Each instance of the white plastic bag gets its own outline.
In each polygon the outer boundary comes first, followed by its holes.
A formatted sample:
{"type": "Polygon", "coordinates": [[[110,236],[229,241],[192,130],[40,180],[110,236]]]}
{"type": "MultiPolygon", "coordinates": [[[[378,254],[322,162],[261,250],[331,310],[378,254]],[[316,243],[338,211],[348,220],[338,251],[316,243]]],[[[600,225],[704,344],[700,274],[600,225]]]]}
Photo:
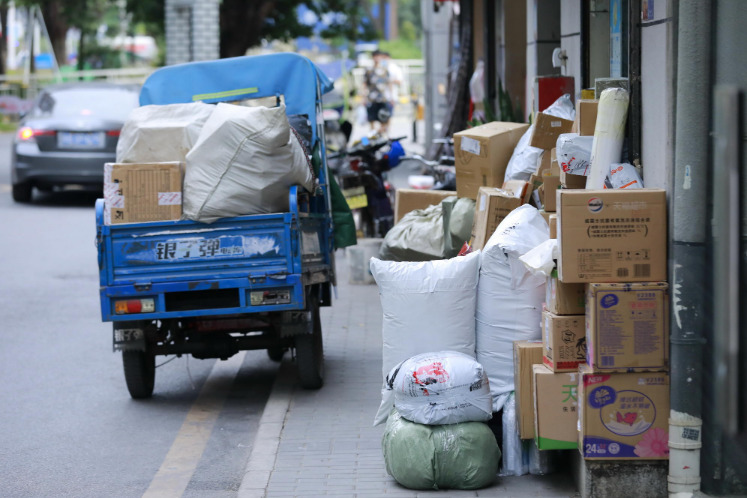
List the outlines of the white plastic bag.
{"type": "Polygon", "coordinates": [[[636,168],[632,165],[628,163],[613,163],[610,167],[610,172],[605,183],[608,183],[610,188],[620,189],[643,188],[643,182],[636,168]]]}
{"type": "MultiPolygon", "coordinates": [[[[529,181],[531,175],[535,172],[536,168],[537,162],[543,150],[529,145],[534,129],[534,124],[532,124],[519,141],[508,163],[505,174],[505,181],[510,180],[518,180],[529,181]]],[[[569,120],[575,120],[575,110],[569,94],[565,94],[559,98],[550,106],[541,112],[557,117],[569,120]]]]}
{"type": "Polygon", "coordinates": [[[216,106],[199,102],[185,104],[151,105],[139,107],[131,111],[123,127],[117,143],[116,163],[142,163],[179,161],[184,162],[187,154],[196,142],[203,126],[214,110],[216,106]]]}
{"type": "Polygon", "coordinates": [[[589,173],[589,169],[593,140],[593,136],[580,136],[576,133],[560,134],[556,143],[556,155],[560,167],[564,172],[576,175],[587,176],[589,173]]]}
{"type": "Polygon", "coordinates": [[[540,275],[532,275],[518,258],[549,239],[549,227],[537,209],[529,205],[523,205],[511,212],[500,224],[482,251],[476,310],[476,349],[477,361],[483,365],[489,377],[494,412],[500,410],[505,398],[500,395],[514,390],[513,340],[541,340],[541,315],[545,292],[546,279],[540,275]]]}
{"type": "Polygon", "coordinates": [[[386,387],[394,392],[394,402],[396,410],[406,419],[416,423],[431,425],[451,424],[474,421],[488,421],[492,416],[492,403],[487,376],[482,366],[470,355],[453,351],[432,352],[414,356],[394,367],[387,376],[386,387]]]}
{"type": "Polygon", "coordinates": [[[382,388],[383,401],[375,419],[374,426],[384,422],[393,405],[392,391],[386,389],[384,382],[391,369],[399,363],[415,355],[432,351],[456,351],[475,357],[475,321],[476,291],[479,272],[480,255],[479,251],[468,255],[445,260],[421,262],[394,262],[371,258],[370,268],[378,286],[383,311],[382,388]]]}
{"type": "Polygon", "coordinates": [[[549,239],[526,253],[519,258],[529,272],[535,275],[539,275],[546,278],[550,276],[552,271],[555,267],[555,262],[558,258],[558,248],[557,239],[549,239]]]}
{"type": "Polygon", "coordinates": [[[185,218],[206,223],[210,223],[224,217],[288,211],[289,205],[288,187],[299,184],[310,191],[314,189],[314,180],[309,161],[296,135],[292,133],[283,105],[274,108],[258,107],[246,107],[219,103],[203,127],[197,142],[187,156],[184,183],[183,208],[185,218]]]}

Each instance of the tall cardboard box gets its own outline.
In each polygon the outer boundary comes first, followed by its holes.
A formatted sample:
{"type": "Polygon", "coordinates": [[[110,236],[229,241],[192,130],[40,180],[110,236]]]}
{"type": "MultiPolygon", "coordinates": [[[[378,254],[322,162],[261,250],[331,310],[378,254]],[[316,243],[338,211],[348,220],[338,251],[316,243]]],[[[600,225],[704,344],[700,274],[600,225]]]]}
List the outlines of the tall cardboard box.
{"type": "Polygon", "coordinates": [[[558,216],[558,240],[559,248],[558,271],[560,280],[566,283],[603,282],[645,282],[666,280],[667,218],[666,193],[662,189],[606,190],[561,190],[557,190],[558,216]]]}
{"type": "Polygon", "coordinates": [[[550,239],[557,239],[557,214],[553,213],[551,213],[547,221],[550,229],[550,239]]]}
{"type": "Polygon", "coordinates": [[[543,171],[542,178],[543,183],[542,190],[542,195],[543,209],[547,212],[557,212],[557,203],[556,192],[560,186],[560,173],[559,169],[555,167],[551,167],[550,169],[543,171]]]}
{"type": "Polygon", "coordinates": [[[579,449],[585,459],[606,460],[660,460],[669,458],[668,438],[669,396],[669,376],[668,372],[620,373],[609,374],[594,372],[585,364],[579,368],[579,449]]]}
{"type": "Polygon", "coordinates": [[[559,134],[570,133],[573,125],[573,121],[564,119],[540,112],[536,114],[536,118],[532,135],[530,142],[531,146],[546,150],[550,150],[555,148],[559,134]]]}
{"type": "Polygon", "coordinates": [[[399,222],[405,214],[417,209],[424,209],[432,205],[438,205],[444,199],[450,196],[455,196],[457,192],[451,191],[428,190],[412,189],[397,189],[395,195],[395,223],[399,222]]]}
{"type": "Polygon", "coordinates": [[[479,188],[477,201],[475,205],[475,211],[472,234],[472,247],[475,249],[482,249],[494,232],[500,223],[508,214],[524,202],[522,198],[517,197],[522,195],[522,192],[513,192],[497,188],[483,187],[479,188]]]}
{"type": "Polygon", "coordinates": [[[570,372],[577,371],[579,364],[586,362],[586,338],[585,315],[556,315],[544,309],[542,322],[543,340],[543,364],[554,372],[570,372]]]}
{"type": "Polygon", "coordinates": [[[586,294],[585,284],[579,283],[567,283],[561,282],[558,278],[556,268],[547,279],[546,290],[546,298],[545,305],[547,310],[557,315],[576,315],[585,314],[586,310],[585,306],[586,294]]]}
{"type": "Polygon", "coordinates": [[[161,162],[159,163],[110,163],[105,166],[105,184],[104,188],[106,208],[109,212],[109,219],[111,224],[133,223],[181,219],[182,212],[182,188],[184,164],[180,162],[161,162]]]}
{"type": "Polygon", "coordinates": [[[457,193],[458,197],[466,197],[476,200],[479,187],[483,186],[496,187],[501,187],[504,181],[506,167],[518,142],[529,126],[528,124],[501,122],[492,122],[466,130],[458,132],[453,135],[454,140],[457,193]]]}
{"type": "Polygon", "coordinates": [[[519,431],[521,439],[533,439],[535,435],[534,428],[534,384],[533,365],[542,365],[542,351],[543,347],[541,341],[514,341],[514,381],[519,431]]]}
{"type": "Polygon", "coordinates": [[[576,112],[578,124],[578,133],[582,136],[593,136],[595,130],[598,106],[598,100],[582,100],[577,101],[577,108],[576,112]]]}
{"type": "Polygon", "coordinates": [[[668,368],[669,351],[668,347],[669,299],[667,282],[652,282],[650,283],[593,283],[588,285],[586,304],[586,330],[589,366],[595,371],[606,372],[621,372],[633,370],[664,370],[668,368]]]}
{"type": "Polygon", "coordinates": [[[577,395],[578,385],[578,372],[555,373],[543,365],[533,365],[534,378],[535,420],[535,439],[538,449],[543,450],[574,449],[578,448],[578,399],[577,395]]]}

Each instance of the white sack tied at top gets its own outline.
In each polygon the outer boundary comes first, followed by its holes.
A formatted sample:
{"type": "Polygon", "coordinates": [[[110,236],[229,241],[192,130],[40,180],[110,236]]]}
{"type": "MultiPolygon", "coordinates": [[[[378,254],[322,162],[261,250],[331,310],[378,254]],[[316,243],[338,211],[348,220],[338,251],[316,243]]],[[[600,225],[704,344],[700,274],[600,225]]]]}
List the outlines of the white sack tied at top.
{"type": "Polygon", "coordinates": [[[202,128],[216,106],[199,102],[194,103],[162,105],[150,105],[139,107],[131,111],[121,131],[116,150],[116,163],[184,162],[187,154],[197,141],[202,128]]]}
{"type": "Polygon", "coordinates": [[[185,218],[206,223],[210,223],[225,217],[267,213],[284,212],[289,209],[289,188],[293,185],[299,185],[312,192],[314,188],[314,177],[308,157],[296,135],[292,132],[283,105],[271,108],[263,107],[248,107],[219,103],[203,127],[197,142],[187,156],[184,184],[183,209],[185,218]]]}
{"type": "Polygon", "coordinates": [[[482,251],[475,318],[476,328],[476,358],[488,375],[494,412],[501,410],[508,393],[514,390],[513,342],[517,340],[539,340],[541,336],[541,318],[542,306],[545,296],[545,277],[530,273],[519,258],[549,238],[549,227],[538,210],[528,204],[513,210],[499,225],[482,251]]]}

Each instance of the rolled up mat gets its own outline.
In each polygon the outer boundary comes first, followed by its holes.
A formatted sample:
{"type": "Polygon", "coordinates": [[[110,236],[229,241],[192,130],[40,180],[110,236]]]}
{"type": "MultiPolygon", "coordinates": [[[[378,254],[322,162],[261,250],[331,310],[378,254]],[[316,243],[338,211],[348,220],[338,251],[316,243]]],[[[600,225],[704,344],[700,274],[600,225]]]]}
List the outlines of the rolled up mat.
{"type": "Polygon", "coordinates": [[[622,150],[629,100],[628,92],[621,88],[610,88],[603,91],[599,100],[598,109],[590,162],[590,172],[587,178],[586,189],[603,189],[606,178],[610,171],[610,164],[619,163],[622,150]]]}

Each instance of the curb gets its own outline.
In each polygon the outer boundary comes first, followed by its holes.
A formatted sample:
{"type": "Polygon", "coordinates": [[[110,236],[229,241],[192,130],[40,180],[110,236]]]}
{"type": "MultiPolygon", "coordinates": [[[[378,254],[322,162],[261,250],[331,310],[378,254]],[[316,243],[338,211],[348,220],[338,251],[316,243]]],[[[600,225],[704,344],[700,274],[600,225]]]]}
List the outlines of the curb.
{"type": "Polygon", "coordinates": [[[283,361],[260,419],[257,433],[238,493],[239,498],[264,498],[276,460],[282,433],[295,385],[295,369],[290,361],[283,361]]]}

